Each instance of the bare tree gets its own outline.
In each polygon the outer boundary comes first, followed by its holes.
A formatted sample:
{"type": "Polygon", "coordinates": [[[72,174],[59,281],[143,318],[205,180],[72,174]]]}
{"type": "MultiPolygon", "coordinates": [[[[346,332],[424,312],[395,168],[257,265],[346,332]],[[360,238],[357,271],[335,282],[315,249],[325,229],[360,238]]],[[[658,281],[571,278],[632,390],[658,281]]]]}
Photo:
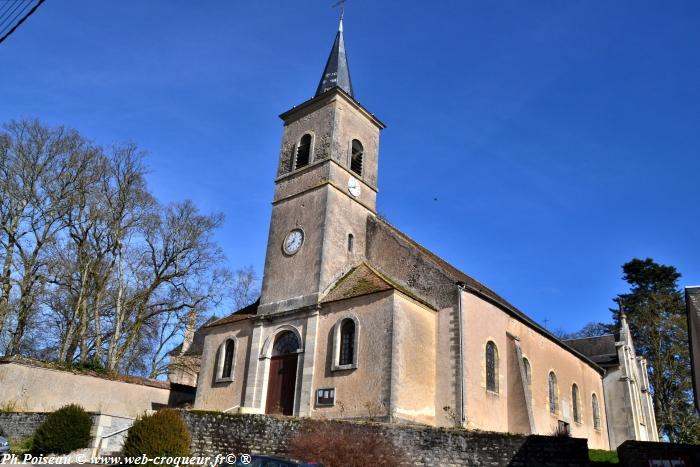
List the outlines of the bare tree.
{"type": "Polygon", "coordinates": [[[252,266],[250,265],[237,270],[233,273],[231,293],[233,302],[237,311],[251,304],[259,297],[258,278],[252,266]]]}
{"type": "Polygon", "coordinates": [[[115,329],[111,339],[107,365],[108,369],[115,369],[128,350],[137,341],[144,326],[158,316],[170,313],[186,313],[192,309],[203,309],[215,302],[222,295],[220,267],[224,259],[222,251],[212,240],[214,230],[220,226],[223,219],[220,215],[209,216],[200,214],[190,201],[172,204],[150,215],[144,226],[143,236],[144,247],[135,254],[140,255],[139,270],[135,275],[136,287],[132,294],[122,306],[122,313],[128,315],[121,318],[122,326],[115,329]]]}
{"type": "Polygon", "coordinates": [[[57,234],[62,228],[63,211],[69,206],[66,200],[94,153],[77,132],[62,128],[48,129],[42,126],[36,121],[11,122],[4,126],[5,132],[2,139],[3,183],[2,229],[4,234],[2,288],[0,295],[0,326],[5,327],[12,291],[16,287],[17,296],[14,324],[6,354],[18,353],[30,316],[37,310],[37,295],[46,279],[46,259],[44,255],[47,246],[54,241],[57,234]]]}
{"type": "Polygon", "coordinates": [[[45,127],[35,120],[6,123],[0,134],[0,342],[7,354],[20,353],[72,363],[103,365],[111,371],[135,372],[156,377],[167,371],[167,353],[185,332],[190,331],[229,293],[238,308],[252,303],[257,293],[257,280],[251,268],[244,268],[233,274],[225,267],[224,255],[212,237],[223,221],[221,215],[202,215],[190,201],[161,206],[148,191],[142,153],[133,143],[104,149],[91,143],[71,129],[45,127]]]}

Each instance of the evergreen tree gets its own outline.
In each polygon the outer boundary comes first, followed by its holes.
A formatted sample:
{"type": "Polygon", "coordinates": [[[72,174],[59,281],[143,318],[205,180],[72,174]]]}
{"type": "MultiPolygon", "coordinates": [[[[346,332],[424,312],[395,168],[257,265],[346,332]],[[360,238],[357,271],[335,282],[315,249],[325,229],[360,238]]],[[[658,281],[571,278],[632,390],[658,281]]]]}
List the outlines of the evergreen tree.
{"type": "MultiPolygon", "coordinates": [[[[624,278],[630,285],[630,292],[618,295],[615,300],[626,313],[637,353],[647,359],[650,383],[659,433],[673,442],[700,443],[700,421],[694,412],[687,327],[684,298],[676,283],[681,276],[674,266],[661,265],[648,258],[643,260],[635,258],[623,265],[624,278]]],[[[619,326],[619,317],[615,309],[615,320],[619,326]]]]}

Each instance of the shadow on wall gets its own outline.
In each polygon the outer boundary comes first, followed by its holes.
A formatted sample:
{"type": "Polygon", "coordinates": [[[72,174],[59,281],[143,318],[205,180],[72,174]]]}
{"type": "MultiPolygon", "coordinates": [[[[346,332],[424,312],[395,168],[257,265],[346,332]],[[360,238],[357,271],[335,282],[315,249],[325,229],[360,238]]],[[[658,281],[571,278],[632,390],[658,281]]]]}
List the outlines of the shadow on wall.
{"type": "Polygon", "coordinates": [[[523,443],[512,458],[506,465],[511,466],[526,466],[530,467],[551,466],[590,466],[589,462],[587,440],[579,438],[559,437],[536,435],[530,435],[525,438],[523,443]]]}
{"type": "MultiPolygon", "coordinates": [[[[188,386],[175,383],[170,383],[170,391],[168,399],[167,407],[182,407],[186,405],[191,405],[194,403],[196,392],[196,387],[188,386]]],[[[163,407],[157,407],[153,406],[154,410],[163,407]]],[[[162,405],[160,404],[151,404],[154,405],[162,405]]]]}

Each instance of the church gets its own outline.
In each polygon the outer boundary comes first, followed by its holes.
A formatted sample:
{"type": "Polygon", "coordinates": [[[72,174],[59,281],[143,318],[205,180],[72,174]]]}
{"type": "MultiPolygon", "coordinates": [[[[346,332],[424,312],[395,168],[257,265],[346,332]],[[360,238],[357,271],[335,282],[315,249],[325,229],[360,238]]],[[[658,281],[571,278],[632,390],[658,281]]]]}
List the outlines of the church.
{"type": "Polygon", "coordinates": [[[589,448],[610,449],[604,382],[605,369],[576,347],[563,342],[489,288],[444,261],[377,215],[379,140],[384,124],[356,100],[345,50],[342,20],[314,97],[279,115],[284,122],[260,298],[252,305],[205,325],[196,334],[197,351],[188,352],[190,341],[171,358],[197,358],[195,409],[319,418],[365,419],[436,426],[454,426],[487,431],[550,435],[563,432],[588,439],[589,448]]]}

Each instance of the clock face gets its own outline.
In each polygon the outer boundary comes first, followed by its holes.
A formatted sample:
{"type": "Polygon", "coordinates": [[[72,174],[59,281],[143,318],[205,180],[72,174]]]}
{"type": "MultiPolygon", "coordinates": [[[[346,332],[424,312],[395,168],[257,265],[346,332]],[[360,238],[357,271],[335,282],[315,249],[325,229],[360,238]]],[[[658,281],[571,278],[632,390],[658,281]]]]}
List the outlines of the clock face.
{"type": "Polygon", "coordinates": [[[304,234],[302,230],[298,229],[294,229],[288,233],[284,240],[283,245],[283,250],[287,255],[292,255],[298,252],[303,243],[304,238],[304,234]]]}
{"type": "Polygon", "coordinates": [[[352,196],[357,197],[361,194],[361,187],[357,179],[351,177],[348,181],[348,189],[352,196]]]}

